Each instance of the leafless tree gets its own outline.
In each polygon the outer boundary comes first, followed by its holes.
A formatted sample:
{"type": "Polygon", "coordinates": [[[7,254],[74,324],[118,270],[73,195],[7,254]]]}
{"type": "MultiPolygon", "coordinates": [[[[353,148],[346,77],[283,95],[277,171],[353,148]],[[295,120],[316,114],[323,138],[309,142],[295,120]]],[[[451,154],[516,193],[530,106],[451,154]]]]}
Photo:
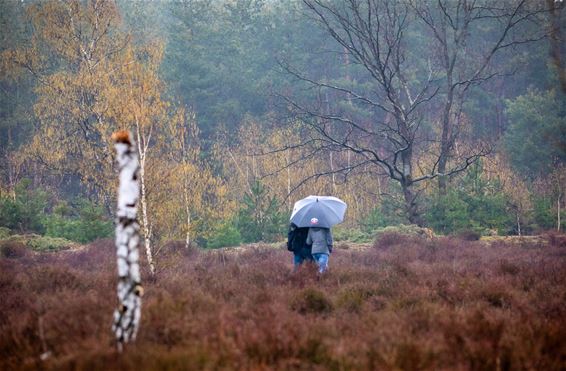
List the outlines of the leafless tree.
{"type": "MultiPolygon", "coordinates": [[[[510,72],[509,63],[500,63],[495,68],[493,62],[496,56],[506,51],[511,51],[518,46],[543,39],[546,35],[542,22],[541,14],[546,11],[542,4],[533,4],[526,0],[509,1],[471,0],[410,0],[409,4],[417,17],[431,42],[429,46],[429,57],[433,62],[435,73],[441,81],[439,96],[441,100],[440,128],[441,132],[438,170],[439,174],[449,174],[448,168],[462,124],[462,110],[469,88],[510,72]]],[[[439,175],[438,180],[440,194],[445,194],[447,176],[439,175]]]]}
{"type": "Polygon", "coordinates": [[[549,22],[550,26],[549,30],[550,50],[552,61],[556,67],[561,89],[566,95],[566,68],[565,55],[566,49],[565,47],[566,41],[563,34],[565,25],[564,16],[564,9],[566,1],[562,0],[547,0],[546,2],[549,10],[549,22]]]}
{"type": "Polygon", "coordinates": [[[322,98],[330,91],[338,98],[348,102],[347,106],[323,104],[324,98],[312,103],[299,102],[287,96],[287,101],[314,133],[310,141],[318,144],[315,150],[341,151],[348,150],[357,158],[346,167],[337,168],[333,171],[348,171],[363,164],[371,163],[381,168],[387,176],[399,183],[402,189],[408,218],[412,223],[421,224],[417,202],[418,192],[415,186],[424,181],[463,171],[479,157],[486,154],[486,149],[480,146],[472,148],[448,169],[439,172],[440,156],[434,148],[428,132],[422,129],[423,113],[440,90],[431,61],[422,55],[427,46],[415,49],[409,45],[408,33],[416,30],[418,20],[410,3],[405,1],[368,0],[327,1],[323,0],[303,0],[308,12],[339,45],[339,50],[348,55],[348,60],[368,77],[370,88],[355,88],[350,85],[312,79],[286,64],[286,70],[315,89],[322,98]],[[428,164],[420,164],[419,159],[428,157],[428,164]],[[366,115],[355,113],[361,110],[370,114],[366,115]]]}

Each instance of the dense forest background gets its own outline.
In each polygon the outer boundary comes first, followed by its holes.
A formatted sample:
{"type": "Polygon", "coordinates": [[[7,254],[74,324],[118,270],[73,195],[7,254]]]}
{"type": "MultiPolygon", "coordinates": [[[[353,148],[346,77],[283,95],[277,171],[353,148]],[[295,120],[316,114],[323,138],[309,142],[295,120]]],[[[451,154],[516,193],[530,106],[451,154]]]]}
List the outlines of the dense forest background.
{"type": "Polygon", "coordinates": [[[123,128],[133,131],[140,155],[142,188],[140,219],[147,246],[156,246],[173,239],[210,248],[249,242],[282,240],[293,202],[310,194],[332,194],[348,202],[347,221],[336,229],[337,238],[362,239],[385,226],[407,224],[425,226],[440,234],[530,234],[564,227],[566,177],[565,28],[563,1],[383,1],[208,0],[180,1],[1,1],[0,6],[0,231],[3,235],[33,233],[85,243],[112,234],[116,183],[110,133],[123,128]]]}

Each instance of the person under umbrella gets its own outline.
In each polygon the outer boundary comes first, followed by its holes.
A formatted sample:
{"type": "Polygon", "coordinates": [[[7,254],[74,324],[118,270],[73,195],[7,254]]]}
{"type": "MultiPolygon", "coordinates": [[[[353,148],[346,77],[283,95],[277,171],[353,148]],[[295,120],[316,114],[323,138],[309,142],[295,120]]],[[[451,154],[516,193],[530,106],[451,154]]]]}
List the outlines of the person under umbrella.
{"type": "Polygon", "coordinates": [[[322,273],[327,270],[328,266],[329,255],[332,251],[333,240],[330,228],[335,224],[341,223],[344,219],[344,216],[347,206],[343,201],[335,197],[329,196],[309,196],[296,202],[294,206],[290,221],[299,228],[309,228],[306,241],[307,245],[312,245],[312,255],[319,267],[319,272],[322,273]]]}
{"type": "Polygon", "coordinates": [[[290,223],[288,234],[287,247],[289,251],[293,252],[293,258],[294,268],[296,269],[305,261],[314,261],[313,257],[311,253],[311,246],[306,243],[307,236],[309,228],[299,228],[295,223],[290,223]]]}
{"type": "Polygon", "coordinates": [[[332,252],[333,243],[333,239],[331,231],[329,228],[315,227],[311,227],[308,231],[306,243],[312,245],[312,256],[315,261],[318,265],[319,269],[319,273],[324,273],[328,269],[328,265],[329,257],[332,252]]]}

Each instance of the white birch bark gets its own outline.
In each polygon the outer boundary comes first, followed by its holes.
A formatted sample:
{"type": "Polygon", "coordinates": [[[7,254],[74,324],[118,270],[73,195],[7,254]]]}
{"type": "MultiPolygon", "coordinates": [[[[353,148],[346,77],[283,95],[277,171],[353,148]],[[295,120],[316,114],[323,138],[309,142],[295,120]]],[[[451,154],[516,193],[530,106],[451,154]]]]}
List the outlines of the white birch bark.
{"type": "Polygon", "coordinates": [[[191,223],[191,213],[189,201],[189,187],[187,179],[186,168],[186,164],[184,164],[184,169],[183,167],[184,173],[184,199],[186,215],[186,225],[187,231],[186,229],[185,249],[189,249],[191,241],[190,231],[191,223]]]}
{"type": "Polygon", "coordinates": [[[557,199],[557,231],[560,232],[561,228],[561,201],[560,192],[557,199]]]}
{"type": "Polygon", "coordinates": [[[116,239],[118,276],[117,293],[119,302],[118,307],[114,312],[113,328],[116,338],[118,351],[122,351],[125,344],[135,339],[139,326],[141,315],[141,297],[143,293],[139,265],[139,224],[137,220],[137,207],[140,193],[139,176],[139,165],[137,153],[130,134],[124,130],[113,134],[117,156],[117,160],[119,171],[119,182],[117,212],[116,239]]]}
{"type": "Polygon", "coordinates": [[[145,144],[146,145],[142,146],[142,140],[139,123],[136,122],[138,145],[138,151],[140,159],[139,170],[141,189],[141,194],[140,203],[142,207],[142,223],[144,239],[144,244],[150,272],[153,276],[155,273],[155,266],[153,258],[153,253],[151,247],[151,229],[147,209],[147,199],[145,185],[145,163],[147,151],[147,144],[150,139],[144,140],[145,144]]]}

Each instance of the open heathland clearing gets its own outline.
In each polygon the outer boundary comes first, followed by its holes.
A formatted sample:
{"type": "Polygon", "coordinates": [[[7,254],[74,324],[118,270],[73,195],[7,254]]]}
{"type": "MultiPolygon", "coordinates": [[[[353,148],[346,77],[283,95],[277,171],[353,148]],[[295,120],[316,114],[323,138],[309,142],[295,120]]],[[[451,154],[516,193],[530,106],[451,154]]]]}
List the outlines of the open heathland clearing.
{"type": "Polygon", "coordinates": [[[554,234],[522,241],[465,241],[461,239],[412,237],[386,233],[365,249],[346,242],[339,244],[332,255],[328,273],[320,277],[312,267],[305,266],[293,273],[290,253],[281,246],[255,245],[236,250],[185,250],[182,243],[165,245],[157,259],[157,274],[153,279],[145,272],[141,328],[136,341],[121,354],[116,353],[111,330],[112,313],[116,303],[116,266],[113,240],[100,240],[82,248],[56,252],[34,252],[20,245],[3,245],[0,263],[0,369],[213,369],[387,369],[562,370],[566,362],[566,237],[554,234]]]}

